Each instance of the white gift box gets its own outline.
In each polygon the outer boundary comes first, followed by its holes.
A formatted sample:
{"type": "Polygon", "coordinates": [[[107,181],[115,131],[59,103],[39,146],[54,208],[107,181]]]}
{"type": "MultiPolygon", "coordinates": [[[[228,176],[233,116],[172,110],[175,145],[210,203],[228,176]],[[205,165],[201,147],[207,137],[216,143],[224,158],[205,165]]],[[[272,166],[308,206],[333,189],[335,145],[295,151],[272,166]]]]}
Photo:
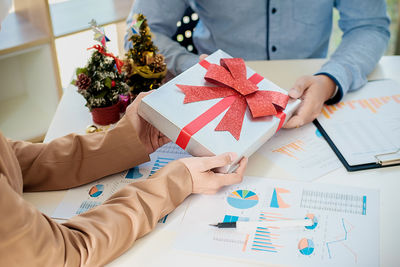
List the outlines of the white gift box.
{"type": "MultiPolygon", "coordinates": [[[[162,86],[149,95],[143,98],[139,108],[140,115],[174,142],[176,142],[181,130],[215,104],[219,102],[222,98],[207,100],[184,104],[185,95],[177,86],[177,84],[200,86],[214,86],[203,79],[207,71],[201,64],[196,64],[189,69],[162,86]]],[[[235,152],[238,156],[237,160],[230,165],[219,169],[220,172],[231,172],[235,170],[237,166],[237,162],[243,157],[249,157],[262,145],[275,134],[282,120],[275,116],[267,116],[254,119],[247,106],[243,122],[239,140],[235,139],[229,131],[215,131],[215,129],[227,111],[227,109],[191,136],[185,150],[193,156],[209,156],[218,155],[225,152],[235,152]]],[[[260,90],[276,91],[287,94],[287,92],[265,78],[257,84],[260,90]]],[[[296,100],[290,99],[286,107],[283,111],[286,115],[285,122],[289,119],[300,104],[300,100],[296,100]]],[[[233,58],[221,50],[219,50],[206,58],[209,63],[220,64],[220,58],[233,58]]],[[[251,77],[255,72],[246,65],[247,73],[247,78],[251,77]]]]}

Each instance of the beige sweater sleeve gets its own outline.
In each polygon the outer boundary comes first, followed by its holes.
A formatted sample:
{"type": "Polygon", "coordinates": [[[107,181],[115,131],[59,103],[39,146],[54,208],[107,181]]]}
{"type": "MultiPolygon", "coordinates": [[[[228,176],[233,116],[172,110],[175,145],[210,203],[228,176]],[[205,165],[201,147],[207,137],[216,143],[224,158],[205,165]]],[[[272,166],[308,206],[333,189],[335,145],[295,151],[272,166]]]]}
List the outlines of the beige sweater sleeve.
{"type": "Polygon", "coordinates": [[[42,214],[15,192],[0,173],[0,203],[8,203],[1,206],[2,221],[0,225],[0,266],[102,266],[120,255],[133,244],[136,239],[148,233],[156,224],[159,219],[170,212],[186,198],[192,191],[192,180],[189,172],[182,162],[177,161],[169,164],[147,180],[135,182],[117,192],[103,204],[62,224],[58,224],[42,214]]]}
{"type": "Polygon", "coordinates": [[[47,144],[34,144],[26,142],[8,140],[14,151],[19,163],[23,177],[24,191],[36,191],[66,189],[84,184],[105,176],[125,170],[144,162],[148,161],[149,157],[140,141],[131,123],[125,115],[120,121],[115,128],[106,132],[102,132],[89,135],[81,135],[71,134],[64,137],[58,138],[47,144]]]}
{"type": "Polygon", "coordinates": [[[171,163],[146,180],[136,182],[126,186],[114,194],[103,204],[83,214],[74,217],[63,224],[59,224],[40,212],[32,205],[24,200],[17,185],[22,186],[18,179],[23,180],[24,190],[33,191],[63,189],[87,183],[101,177],[124,170],[148,160],[148,156],[128,118],[124,116],[115,128],[105,133],[99,133],[87,136],[71,135],[57,139],[47,144],[32,144],[25,142],[7,140],[2,142],[5,151],[0,151],[0,266],[101,266],[115,258],[131,247],[135,240],[146,234],[154,228],[158,220],[176,208],[192,191],[192,182],[190,174],[184,164],[178,161],[171,163]]]}

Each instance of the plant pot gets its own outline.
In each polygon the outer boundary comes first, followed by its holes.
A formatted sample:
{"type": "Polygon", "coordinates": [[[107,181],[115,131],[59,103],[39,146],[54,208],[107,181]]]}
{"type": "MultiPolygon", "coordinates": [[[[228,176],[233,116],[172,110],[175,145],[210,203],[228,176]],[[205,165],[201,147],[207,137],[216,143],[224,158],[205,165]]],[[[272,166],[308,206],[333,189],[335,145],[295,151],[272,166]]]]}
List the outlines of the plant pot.
{"type": "Polygon", "coordinates": [[[120,117],[121,103],[120,102],[108,107],[97,108],[93,108],[91,112],[92,114],[93,122],[99,125],[107,125],[115,123],[119,121],[120,117]]]}

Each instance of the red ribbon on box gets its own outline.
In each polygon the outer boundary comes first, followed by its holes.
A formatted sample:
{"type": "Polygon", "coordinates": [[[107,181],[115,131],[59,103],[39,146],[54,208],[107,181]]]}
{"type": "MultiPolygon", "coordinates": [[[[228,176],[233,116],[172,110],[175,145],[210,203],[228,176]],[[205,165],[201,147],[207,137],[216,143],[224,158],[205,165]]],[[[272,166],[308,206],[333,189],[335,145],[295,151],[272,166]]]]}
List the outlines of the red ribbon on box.
{"type": "Polygon", "coordinates": [[[117,69],[118,73],[121,73],[121,69],[124,64],[122,60],[115,56],[111,53],[107,53],[104,48],[103,46],[97,45],[95,45],[87,49],[87,50],[94,49],[98,50],[98,52],[106,56],[113,58],[115,62],[115,65],[117,69]]]}
{"type": "Polygon", "coordinates": [[[218,86],[199,86],[183,85],[177,84],[176,86],[182,90],[185,95],[184,104],[201,101],[219,98],[224,98],[183,128],[180,133],[175,143],[185,149],[192,135],[193,135],[228,108],[229,109],[215,129],[217,131],[229,131],[236,140],[239,140],[245,113],[248,105],[253,118],[275,115],[281,120],[277,130],[278,131],[285,121],[286,115],[282,110],[285,109],[289,99],[288,95],[279,92],[259,90],[257,84],[265,78],[256,73],[247,80],[247,73],[244,61],[240,58],[225,58],[220,60],[220,65],[212,64],[205,60],[201,61],[200,65],[207,69],[205,80],[218,86]]]}

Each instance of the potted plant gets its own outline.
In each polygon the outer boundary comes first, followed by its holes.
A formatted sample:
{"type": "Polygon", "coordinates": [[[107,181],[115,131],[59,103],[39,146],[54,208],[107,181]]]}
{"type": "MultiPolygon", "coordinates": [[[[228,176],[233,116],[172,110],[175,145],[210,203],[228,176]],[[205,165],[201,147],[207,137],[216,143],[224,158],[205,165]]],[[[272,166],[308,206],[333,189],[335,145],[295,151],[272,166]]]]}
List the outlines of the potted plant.
{"type": "Polygon", "coordinates": [[[128,86],[125,82],[125,76],[120,69],[124,63],[112,54],[107,52],[106,47],[106,43],[109,39],[104,35],[104,30],[97,27],[96,23],[92,21],[92,27],[95,32],[95,39],[99,41],[102,45],[95,45],[87,49],[93,49],[93,52],[85,67],[76,69],[76,79],[71,82],[78,88],[77,90],[86,100],[86,105],[91,112],[94,123],[101,125],[107,125],[117,122],[120,118],[120,112],[123,112],[126,106],[123,102],[123,96],[127,94],[129,90],[128,86]]]}

